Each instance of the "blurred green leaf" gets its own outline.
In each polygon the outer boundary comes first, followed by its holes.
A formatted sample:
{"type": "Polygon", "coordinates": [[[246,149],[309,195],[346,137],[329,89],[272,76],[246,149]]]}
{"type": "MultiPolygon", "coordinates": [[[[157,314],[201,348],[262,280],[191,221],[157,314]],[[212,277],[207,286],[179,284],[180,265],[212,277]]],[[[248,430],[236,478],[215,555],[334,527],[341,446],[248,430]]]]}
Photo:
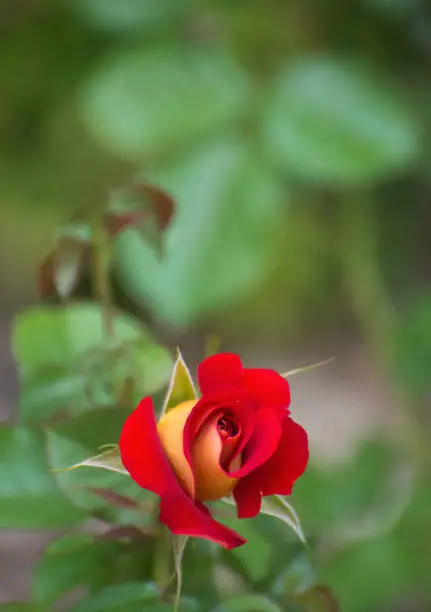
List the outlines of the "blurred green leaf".
{"type": "Polygon", "coordinates": [[[98,581],[109,569],[121,550],[117,542],[107,541],[96,541],[90,537],[85,540],[82,534],[68,534],[51,543],[36,566],[32,583],[32,597],[36,603],[45,604],[50,604],[79,586],[86,586],[98,581]]]}
{"type": "Polygon", "coordinates": [[[151,507],[146,512],[138,505],[148,499],[147,494],[134,483],[122,466],[117,448],[111,449],[97,456],[88,459],[89,449],[58,431],[48,431],[47,437],[48,444],[47,448],[50,465],[54,471],[54,475],[61,489],[72,499],[75,504],[83,508],[88,512],[99,513],[103,512],[106,517],[118,524],[136,524],[149,523],[151,507]],[[118,495],[130,500],[130,505],[113,503],[114,499],[109,499],[109,491],[113,496],[118,495]],[[98,494],[94,490],[106,491],[105,495],[98,494]],[[133,501],[138,502],[134,508],[133,501]]]}
{"type": "Polygon", "coordinates": [[[385,604],[391,602],[399,594],[409,592],[409,558],[403,554],[403,550],[392,535],[388,533],[385,537],[361,542],[344,550],[326,559],[319,572],[319,583],[326,584],[335,590],[340,602],[340,609],[344,612],[358,612],[364,610],[380,610],[385,604]]]}
{"type": "Polygon", "coordinates": [[[172,408],[185,401],[198,399],[198,397],[191,374],[184,360],[180,350],[177,348],[177,359],[175,363],[171,379],[165,398],[160,416],[162,416],[172,408]]]}
{"type": "Polygon", "coordinates": [[[431,390],[430,370],[431,356],[431,295],[425,295],[419,300],[414,301],[402,317],[395,331],[393,342],[393,354],[394,366],[397,377],[415,397],[429,397],[431,390]]]}
{"type": "Polygon", "coordinates": [[[109,586],[104,588],[97,593],[82,600],[72,607],[72,612],[107,612],[111,610],[118,612],[141,612],[149,605],[148,610],[156,609],[156,604],[159,594],[158,588],[152,583],[139,582],[139,583],[132,582],[123,584],[116,586],[109,586]]]}
{"type": "Polygon", "coordinates": [[[238,559],[244,572],[249,580],[253,583],[263,581],[271,570],[270,563],[272,555],[272,549],[271,544],[265,536],[260,533],[254,521],[250,521],[240,520],[235,517],[224,517],[222,521],[234,530],[239,532],[247,541],[247,545],[229,551],[228,556],[238,559]]]}
{"type": "Polygon", "coordinates": [[[141,158],[145,155],[165,154],[171,152],[172,148],[192,142],[202,136],[209,135],[231,124],[244,113],[247,106],[250,90],[246,75],[230,56],[220,51],[182,46],[165,47],[152,49],[145,48],[130,50],[112,58],[93,75],[81,95],[81,108],[82,116],[88,128],[100,142],[112,152],[128,158],[141,158]]]}
{"type": "Polygon", "coordinates": [[[63,421],[51,429],[60,437],[69,439],[86,448],[88,454],[96,455],[101,450],[104,445],[109,445],[114,446],[118,441],[121,430],[128,413],[125,411],[118,410],[102,409],[80,414],[63,421]]]}
{"type": "Polygon", "coordinates": [[[25,602],[9,602],[7,603],[0,603],[0,608],[1,612],[47,612],[46,606],[40,606],[36,604],[25,602]]]}
{"type": "Polygon", "coordinates": [[[316,578],[314,569],[311,564],[310,559],[305,555],[300,555],[287,565],[289,566],[283,569],[275,579],[271,587],[271,594],[280,599],[287,602],[292,600],[292,596],[309,590],[315,583],[316,578]]]}
{"type": "Polygon", "coordinates": [[[58,528],[75,524],[84,519],[85,513],[76,507],[67,499],[56,485],[54,478],[48,471],[48,467],[45,456],[45,443],[44,436],[38,430],[21,428],[4,427],[0,429],[0,506],[0,527],[11,529],[29,529],[58,528]]]}
{"type": "Polygon", "coordinates": [[[72,6],[86,23],[99,29],[110,32],[126,32],[147,26],[154,27],[158,22],[162,22],[168,19],[174,19],[187,11],[191,4],[192,0],[157,0],[157,2],[150,0],[108,0],[68,0],[72,6]]]}
{"type": "Polygon", "coordinates": [[[341,612],[337,601],[333,593],[327,586],[317,585],[298,596],[297,599],[305,612],[341,612]]]}
{"type": "Polygon", "coordinates": [[[212,610],[212,612],[283,612],[281,607],[264,595],[252,594],[250,595],[240,595],[227,600],[212,610]]]}
{"type": "Polygon", "coordinates": [[[429,569],[431,561],[431,535],[428,529],[423,527],[428,525],[431,508],[431,490],[428,485],[429,481],[428,473],[424,472],[423,478],[417,481],[413,497],[409,506],[404,513],[394,531],[393,536],[396,540],[404,558],[408,561],[408,567],[404,568],[407,573],[405,577],[412,589],[420,590],[426,600],[431,604],[431,585],[429,579],[429,569]]]}
{"type": "Polygon", "coordinates": [[[27,310],[16,317],[13,334],[13,351],[17,361],[22,389],[20,404],[20,415],[25,422],[41,421],[60,411],[75,414],[93,407],[115,405],[127,378],[133,376],[135,383],[135,395],[139,398],[160,388],[169,378],[172,365],[171,358],[163,348],[156,345],[145,328],[135,319],[128,315],[116,315],[114,321],[114,336],[111,340],[104,337],[100,306],[92,303],[80,303],[64,307],[44,307],[27,310]]]}
{"type": "Polygon", "coordinates": [[[326,55],[314,55],[300,57],[286,65],[279,74],[268,102],[264,124],[264,141],[266,149],[286,170],[298,173],[308,180],[323,182],[331,185],[348,186],[373,183],[402,170],[411,163],[418,150],[418,128],[411,110],[387,80],[385,74],[365,69],[360,63],[326,55]]]}
{"type": "Polygon", "coordinates": [[[363,3],[372,10],[395,19],[403,19],[408,18],[409,14],[414,13],[419,10],[423,0],[363,0],[363,3]]]}
{"type": "Polygon", "coordinates": [[[45,548],[45,553],[50,555],[67,554],[86,547],[93,542],[93,536],[88,533],[79,533],[71,532],[52,540],[45,548]]]}
{"type": "MultiPolygon", "coordinates": [[[[199,600],[195,597],[183,596],[180,601],[179,612],[204,612],[204,609],[199,600]]],[[[165,612],[171,612],[171,607],[170,609],[165,612]]],[[[161,609],[160,612],[164,612],[161,609]]]]}
{"type": "Polygon", "coordinates": [[[258,530],[251,528],[247,529],[242,522],[240,532],[242,537],[247,538],[247,545],[234,550],[233,553],[241,562],[249,579],[254,583],[258,583],[266,578],[270,569],[269,565],[272,554],[271,545],[264,536],[260,534],[258,530]]]}
{"type": "MultiPolygon", "coordinates": [[[[215,576],[215,563],[222,553],[221,547],[207,540],[196,538],[190,538],[184,551],[183,562],[183,574],[182,572],[183,585],[182,592],[192,594],[199,602],[206,603],[218,601],[218,591],[215,576]]],[[[223,588],[226,589],[226,582],[223,580],[223,588]]]]}
{"type": "MultiPolygon", "coordinates": [[[[391,506],[397,507],[400,502],[398,493],[404,494],[398,481],[394,492],[392,482],[401,467],[399,454],[391,443],[383,439],[366,440],[358,447],[355,454],[347,462],[326,469],[311,463],[304,475],[296,482],[292,500],[299,513],[310,528],[319,531],[324,528],[327,534],[330,529],[339,534],[349,525],[353,528],[372,521],[368,520],[373,516],[377,519],[382,514],[388,517],[391,506]],[[319,491],[319,504],[315,504],[316,491],[319,491]]],[[[365,529],[362,537],[367,533],[365,529]]]]}
{"type": "Polygon", "coordinates": [[[60,226],[56,232],[56,241],[58,243],[65,239],[74,240],[83,244],[90,246],[93,237],[92,234],[92,229],[88,219],[88,212],[80,209],[72,218],[68,223],[60,226]]]}
{"type": "Polygon", "coordinates": [[[256,289],[265,277],[271,264],[274,244],[274,233],[281,213],[280,206],[283,202],[283,195],[277,182],[267,168],[248,152],[240,142],[221,141],[183,160],[175,166],[155,174],[150,178],[172,193],[178,205],[177,213],[166,235],[166,253],[162,262],[158,261],[148,246],[135,232],[125,232],[119,239],[117,245],[117,266],[126,290],[134,298],[145,303],[149,301],[160,318],[178,324],[184,324],[230,304],[236,299],[244,298],[252,289],[256,289]]]}

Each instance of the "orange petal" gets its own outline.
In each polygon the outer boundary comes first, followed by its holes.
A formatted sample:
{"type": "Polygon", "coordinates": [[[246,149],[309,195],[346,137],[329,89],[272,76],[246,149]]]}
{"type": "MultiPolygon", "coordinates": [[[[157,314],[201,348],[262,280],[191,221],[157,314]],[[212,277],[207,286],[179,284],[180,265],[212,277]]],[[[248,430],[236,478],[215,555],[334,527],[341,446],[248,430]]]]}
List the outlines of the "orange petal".
{"type": "MultiPolygon", "coordinates": [[[[192,445],[191,453],[193,464],[193,469],[195,477],[196,499],[203,501],[217,500],[229,495],[237,484],[237,479],[230,478],[222,468],[220,464],[223,448],[223,443],[217,428],[217,419],[212,419],[203,426],[192,445]]],[[[232,469],[238,469],[241,464],[241,457],[238,455],[229,467],[232,469]]]]}
{"type": "Polygon", "coordinates": [[[183,489],[193,498],[195,497],[195,482],[192,470],[183,452],[183,432],[186,421],[197,400],[191,400],[182,403],[167,412],[160,420],[157,427],[162,446],[175,473],[183,489]]]}

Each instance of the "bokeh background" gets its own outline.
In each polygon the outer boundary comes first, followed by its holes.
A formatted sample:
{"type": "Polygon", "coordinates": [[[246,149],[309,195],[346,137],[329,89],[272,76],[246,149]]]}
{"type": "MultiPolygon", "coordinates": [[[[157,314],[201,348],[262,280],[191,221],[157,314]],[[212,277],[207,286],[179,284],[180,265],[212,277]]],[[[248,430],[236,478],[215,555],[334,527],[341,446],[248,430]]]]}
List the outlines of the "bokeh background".
{"type": "MultiPolygon", "coordinates": [[[[2,420],[17,420],[19,382],[10,349],[14,316],[36,302],[35,271],[57,228],[79,208],[92,209],[114,189],[142,179],[164,187],[177,201],[177,215],[166,233],[165,257],[160,261],[149,244],[135,230],[122,233],[116,243],[112,280],[117,304],[133,313],[171,348],[179,341],[192,365],[203,357],[206,334],[218,334],[224,350],[239,351],[247,365],[263,365],[285,371],[335,356],[335,362],[292,378],[293,414],[309,431],[313,464],[291,497],[310,539],[317,581],[331,585],[345,612],[425,612],[431,608],[429,519],[431,508],[428,450],[431,366],[430,138],[431,134],[431,8],[425,0],[280,0],[227,2],[223,0],[1,0],[0,5],[0,140],[1,366],[0,405],[2,420]]],[[[0,452],[0,559],[0,601],[25,600],[34,592],[32,570],[51,534],[38,533],[50,520],[17,518],[24,503],[31,513],[31,485],[12,487],[15,456],[0,452]]],[[[254,590],[279,596],[282,583],[305,580],[300,560],[292,569],[290,551],[278,552],[275,566],[271,556],[286,527],[278,524],[274,533],[257,536],[249,552],[223,580],[230,595],[254,590]]],[[[34,337],[35,355],[60,331],[54,325],[47,336],[34,337]]],[[[33,446],[23,443],[27,465],[33,446]]],[[[81,298],[89,294],[86,284],[79,288],[81,298]]]]}

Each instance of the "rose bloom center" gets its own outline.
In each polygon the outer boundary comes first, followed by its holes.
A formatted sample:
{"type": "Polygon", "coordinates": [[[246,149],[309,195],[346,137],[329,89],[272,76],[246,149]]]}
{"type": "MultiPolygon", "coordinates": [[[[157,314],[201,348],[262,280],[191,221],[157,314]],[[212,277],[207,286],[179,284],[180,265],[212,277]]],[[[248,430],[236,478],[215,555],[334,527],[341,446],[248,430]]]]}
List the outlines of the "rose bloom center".
{"type": "Polygon", "coordinates": [[[202,425],[195,439],[190,441],[190,453],[192,461],[192,468],[188,462],[183,451],[183,433],[186,422],[197,401],[191,400],[180,404],[165,414],[160,420],[157,427],[161,442],[171,466],[184,490],[193,498],[199,501],[207,501],[216,500],[229,495],[235,487],[237,480],[228,476],[226,472],[237,470],[241,465],[241,455],[232,460],[240,435],[239,428],[228,408],[220,408],[202,425]]]}

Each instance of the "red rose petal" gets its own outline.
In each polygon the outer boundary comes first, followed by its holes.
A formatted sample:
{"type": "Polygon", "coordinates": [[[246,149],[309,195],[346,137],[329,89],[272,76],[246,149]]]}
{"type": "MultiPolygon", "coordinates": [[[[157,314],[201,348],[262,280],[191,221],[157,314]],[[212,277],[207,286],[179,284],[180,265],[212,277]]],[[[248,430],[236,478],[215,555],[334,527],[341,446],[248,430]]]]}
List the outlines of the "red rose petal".
{"type": "Polygon", "coordinates": [[[170,495],[161,498],[160,509],[160,521],[166,525],[174,534],[205,538],[215,542],[229,550],[241,546],[248,541],[231,529],[214,520],[206,507],[200,502],[195,503],[186,495],[169,494],[170,495]]]}
{"type": "MultiPolygon", "coordinates": [[[[212,540],[224,546],[225,548],[230,549],[240,546],[246,543],[247,541],[237,534],[237,533],[212,519],[210,512],[206,506],[200,502],[196,502],[196,506],[201,513],[213,523],[218,526],[223,528],[223,532],[220,533],[214,532],[214,536],[212,540]]],[[[190,524],[190,531],[185,535],[189,535],[198,537],[202,537],[201,533],[198,532],[194,533],[194,526],[190,524]]],[[[175,512],[175,507],[173,507],[173,512],[175,512]]]]}
{"type": "Polygon", "coordinates": [[[164,494],[168,490],[174,476],[166,458],[160,442],[157,430],[152,399],[149,397],[142,399],[138,406],[126,419],[120,437],[119,446],[122,459],[124,465],[134,480],[142,487],[160,495],[164,494]]]}
{"type": "Polygon", "coordinates": [[[132,478],[138,485],[159,495],[161,499],[160,506],[160,521],[165,524],[173,533],[205,538],[216,542],[229,549],[242,545],[247,542],[232,530],[214,520],[207,509],[201,504],[196,504],[184,491],[179,484],[162,448],[157,430],[153,406],[151,398],[147,397],[142,400],[138,406],[126,419],[120,438],[119,446],[123,463],[132,478]]]}
{"type": "Polygon", "coordinates": [[[241,426],[240,420],[254,419],[254,409],[250,402],[247,392],[240,388],[236,388],[229,387],[218,392],[207,395],[198,400],[189,416],[187,423],[186,421],[185,431],[187,430],[186,438],[193,440],[196,436],[199,430],[211,415],[217,411],[229,410],[239,420],[237,425],[241,426]]]}
{"type": "Polygon", "coordinates": [[[282,433],[281,421],[278,415],[274,410],[262,408],[254,412],[255,421],[254,426],[254,430],[245,448],[243,458],[243,463],[241,468],[230,473],[231,478],[244,478],[251,472],[255,470],[267,462],[277,449],[282,433]]]}
{"type": "Polygon", "coordinates": [[[207,358],[200,363],[198,367],[198,379],[199,385],[202,395],[215,392],[227,387],[238,386],[242,385],[244,370],[240,359],[238,355],[230,353],[220,353],[207,358]]]}
{"type": "Polygon", "coordinates": [[[252,398],[261,405],[279,408],[286,410],[290,404],[290,389],[288,381],[275,371],[270,369],[247,368],[244,372],[243,386],[249,393],[252,398]]]}
{"type": "Polygon", "coordinates": [[[209,399],[205,398],[201,398],[195,405],[186,422],[183,434],[183,448],[184,454],[192,468],[191,448],[194,441],[203,425],[212,417],[214,413],[229,410],[239,429],[240,442],[236,446],[235,451],[231,458],[232,461],[243,449],[250,440],[254,430],[256,419],[256,412],[250,405],[246,394],[241,389],[235,390],[227,389],[227,390],[212,394],[209,399]]]}
{"type": "Polygon", "coordinates": [[[233,495],[237,506],[237,515],[239,519],[248,518],[253,518],[259,514],[261,507],[261,500],[262,496],[259,489],[253,488],[247,485],[247,479],[241,479],[233,491],[233,495]]]}
{"type": "Polygon", "coordinates": [[[240,481],[234,490],[234,494],[239,518],[250,518],[257,515],[260,509],[261,497],[276,494],[289,495],[296,480],[305,470],[309,458],[308,441],[307,434],[303,428],[289,417],[285,417],[282,423],[283,432],[277,450],[266,463],[242,479],[240,481]]]}

